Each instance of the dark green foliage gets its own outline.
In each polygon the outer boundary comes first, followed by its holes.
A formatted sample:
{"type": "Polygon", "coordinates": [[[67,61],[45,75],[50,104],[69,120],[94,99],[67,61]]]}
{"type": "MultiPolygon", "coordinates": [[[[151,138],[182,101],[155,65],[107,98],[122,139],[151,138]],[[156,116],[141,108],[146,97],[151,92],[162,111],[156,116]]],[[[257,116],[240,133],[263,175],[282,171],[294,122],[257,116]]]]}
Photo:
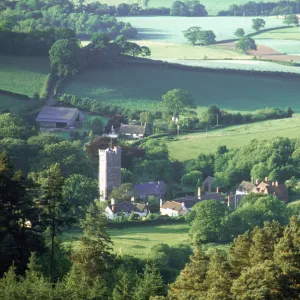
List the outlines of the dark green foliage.
{"type": "Polygon", "coordinates": [[[252,20],[253,25],[252,26],[253,29],[257,31],[258,31],[262,28],[264,28],[266,23],[264,20],[265,19],[258,18],[256,18],[252,20]]]}
{"type": "Polygon", "coordinates": [[[205,8],[199,1],[193,0],[188,0],[190,1],[183,2],[179,1],[175,1],[172,5],[170,13],[171,16],[207,16],[207,12],[205,8]]]}
{"type": "Polygon", "coordinates": [[[242,37],[236,44],[236,48],[242,50],[244,54],[246,54],[251,50],[257,50],[257,46],[254,39],[253,39],[249,37],[242,37]]]}
{"type": "Polygon", "coordinates": [[[299,24],[299,20],[297,15],[293,14],[294,15],[289,15],[285,17],[284,22],[285,24],[290,25],[292,24],[298,26],[299,24]]]}

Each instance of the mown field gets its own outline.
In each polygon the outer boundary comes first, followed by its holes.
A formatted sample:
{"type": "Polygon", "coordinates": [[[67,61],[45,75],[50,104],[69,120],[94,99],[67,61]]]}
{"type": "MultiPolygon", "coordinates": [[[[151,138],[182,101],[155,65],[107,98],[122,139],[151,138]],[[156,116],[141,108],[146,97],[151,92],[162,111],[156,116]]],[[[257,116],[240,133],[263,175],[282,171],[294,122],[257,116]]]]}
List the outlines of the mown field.
{"type": "Polygon", "coordinates": [[[162,101],[161,96],[171,89],[178,88],[186,90],[193,96],[198,107],[205,107],[212,104],[216,104],[225,109],[231,110],[250,111],[265,107],[278,107],[283,108],[289,105],[296,110],[300,110],[300,103],[298,99],[300,91],[299,78],[286,78],[280,77],[276,78],[248,75],[237,74],[195,69],[191,71],[164,67],[157,67],[141,66],[139,67],[127,66],[105,69],[90,69],[66,82],[62,85],[59,92],[97,99],[106,103],[118,105],[122,107],[129,108],[147,110],[160,110],[162,101]]]}
{"type": "Polygon", "coordinates": [[[300,28],[298,27],[293,27],[289,28],[274,30],[262,33],[255,35],[255,39],[259,39],[261,38],[266,39],[270,39],[289,40],[295,40],[299,41],[300,35],[300,28]]]}
{"type": "Polygon", "coordinates": [[[47,76],[50,71],[50,64],[47,58],[39,57],[35,57],[9,56],[0,56],[0,90],[4,90],[25,95],[32,97],[36,93],[40,93],[46,81],[47,76]]]}
{"type": "Polygon", "coordinates": [[[8,110],[13,113],[19,113],[22,109],[30,107],[35,105],[36,103],[37,102],[29,101],[21,99],[8,95],[0,93],[0,112],[4,110],[8,110]]]}
{"type": "MultiPolygon", "coordinates": [[[[130,255],[145,259],[151,259],[151,247],[157,244],[162,243],[167,244],[171,246],[182,243],[191,244],[188,234],[189,228],[189,224],[174,224],[172,225],[167,225],[143,227],[138,227],[119,229],[113,229],[109,230],[109,234],[111,237],[114,244],[114,252],[118,254],[130,255]]],[[[64,245],[66,246],[70,245],[76,247],[81,231],[72,230],[64,233],[63,236],[64,245]]],[[[223,249],[228,249],[227,245],[206,244],[204,247],[208,252],[211,248],[217,247],[223,249]]]]}
{"type": "Polygon", "coordinates": [[[270,140],[279,137],[300,138],[300,116],[296,114],[293,118],[287,119],[267,121],[249,124],[228,127],[224,129],[215,130],[207,133],[203,132],[183,135],[175,138],[166,140],[171,157],[182,161],[195,158],[201,153],[210,153],[216,151],[218,146],[225,145],[229,148],[241,147],[254,139],[261,140],[270,140]]]}

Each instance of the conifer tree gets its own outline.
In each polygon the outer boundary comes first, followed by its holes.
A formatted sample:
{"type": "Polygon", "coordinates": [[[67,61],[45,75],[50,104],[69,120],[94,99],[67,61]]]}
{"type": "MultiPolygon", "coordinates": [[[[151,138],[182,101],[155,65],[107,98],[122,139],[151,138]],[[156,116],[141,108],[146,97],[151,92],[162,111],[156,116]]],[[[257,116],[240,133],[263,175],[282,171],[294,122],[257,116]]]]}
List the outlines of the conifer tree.
{"type": "Polygon", "coordinates": [[[207,287],[205,281],[209,262],[209,258],[201,248],[200,246],[195,245],[194,250],[194,254],[190,257],[191,262],[186,265],[184,269],[180,274],[175,283],[171,284],[169,287],[169,296],[173,299],[183,299],[181,300],[190,299],[205,299],[207,287]]]}
{"type": "Polygon", "coordinates": [[[231,299],[230,290],[232,282],[232,271],[230,266],[228,262],[226,253],[220,251],[215,249],[211,255],[210,260],[207,271],[206,279],[205,282],[207,286],[207,294],[206,299],[212,300],[231,299]]]}
{"type": "Polygon", "coordinates": [[[12,265],[0,280],[0,291],[1,299],[3,300],[20,299],[21,293],[20,289],[19,288],[18,279],[16,273],[16,266],[12,265]]]}
{"type": "Polygon", "coordinates": [[[142,278],[141,278],[137,282],[137,284],[135,292],[132,299],[137,300],[147,300],[152,296],[160,296],[166,294],[166,290],[163,281],[162,277],[159,272],[158,268],[156,267],[154,263],[152,264],[146,264],[142,278]]]}
{"type": "Polygon", "coordinates": [[[251,240],[249,232],[247,232],[242,235],[240,235],[236,238],[235,238],[233,243],[230,249],[228,254],[229,262],[232,267],[233,272],[234,276],[239,276],[242,270],[246,269],[250,264],[249,249],[251,245],[251,240]]]}
{"type": "Polygon", "coordinates": [[[72,223],[75,219],[71,212],[71,206],[62,196],[62,191],[64,180],[59,165],[55,164],[50,167],[48,172],[48,176],[45,180],[42,186],[42,204],[43,208],[41,218],[47,227],[48,225],[50,229],[51,239],[51,245],[50,266],[51,280],[54,281],[55,267],[55,239],[59,232],[60,227],[66,226],[68,224],[72,223]]]}
{"type": "Polygon", "coordinates": [[[284,231],[283,236],[278,242],[275,246],[274,258],[275,263],[281,267],[283,274],[287,276],[292,282],[292,286],[290,288],[294,289],[299,296],[300,292],[300,232],[300,219],[296,217],[292,217],[289,224],[285,227],[284,231]]]}
{"type": "Polygon", "coordinates": [[[87,208],[86,217],[81,222],[81,226],[83,229],[84,233],[81,238],[79,248],[74,254],[72,259],[75,265],[80,269],[82,269],[86,277],[93,278],[100,276],[106,279],[113,266],[115,259],[115,255],[111,253],[112,249],[112,242],[107,232],[107,219],[105,215],[100,203],[93,203],[87,208]]]}
{"type": "Polygon", "coordinates": [[[251,233],[252,239],[252,244],[249,251],[249,256],[251,265],[253,266],[257,264],[262,263],[266,260],[273,260],[274,246],[283,235],[283,229],[278,221],[274,221],[272,222],[265,222],[263,228],[255,227],[251,233]]]}
{"type": "Polygon", "coordinates": [[[132,299],[133,297],[134,292],[137,280],[137,274],[132,272],[129,272],[125,270],[121,270],[123,271],[123,275],[116,285],[113,292],[113,300],[123,300],[132,299]]]}

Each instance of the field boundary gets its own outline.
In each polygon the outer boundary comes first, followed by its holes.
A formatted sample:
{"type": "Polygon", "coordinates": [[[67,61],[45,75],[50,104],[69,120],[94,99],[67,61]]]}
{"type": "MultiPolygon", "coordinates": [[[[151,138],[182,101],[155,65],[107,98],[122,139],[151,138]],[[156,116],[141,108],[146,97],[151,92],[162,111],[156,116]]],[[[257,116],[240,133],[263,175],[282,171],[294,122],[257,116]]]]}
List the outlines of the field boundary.
{"type": "Polygon", "coordinates": [[[0,88],[0,93],[6,95],[13,96],[20,99],[21,100],[33,100],[27,95],[26,95],[18,93],[5,90],[1,89],[0,88]]]}

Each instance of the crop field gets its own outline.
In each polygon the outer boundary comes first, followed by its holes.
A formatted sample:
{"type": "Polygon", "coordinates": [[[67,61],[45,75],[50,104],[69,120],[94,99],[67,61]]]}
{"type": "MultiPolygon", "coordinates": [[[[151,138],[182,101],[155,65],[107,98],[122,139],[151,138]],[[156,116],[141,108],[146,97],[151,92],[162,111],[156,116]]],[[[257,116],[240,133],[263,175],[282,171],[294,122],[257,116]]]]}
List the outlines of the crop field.
{"type": "Polygon", "coordinates": [[[255,35],[255,39],[269,39],[288,40],[295,40],[299,41],[300,35],[300,27],[290,27],[292,28],[279,29],[266,32],[255,35]]]}
{"type": "MultiPolygon", "coordinates": [[[[191,244],[188,234],[189,228],[189,224],[182,224],[162,225],[158,226],[136,227],[120,229],[110,229],[108,232],[111,237],[114,244],[114,252],[118,254],[130,255],[144,259],[151,259],[151,247],[157,244],[162,243],[172,246],[182,243],[191,244]]],[[[81,231],[72,230],[64,233],[62,238],[64,242],[65,246],[70,245],[76,248],[81,231]]],[[[209,251],[212,248],[228,249],[228,245],[207,244],[203,246],[205,250],[209,251]]]]}
{"type": "Polygon", "coordinates": [[[13,96],[0,93],[0,112],[4,110],[8,110],[13,113],[19,113],[22,109],[27,108],[36,104],[36,102],[25,100],[14,97],[13,96]]]}
{"type": "Polygon", "coordinates": [[[165,67],[135,66],[125,66],[106,69],[90,69],[66,82],[60,88],[59,93],[66,93],[96,99],[105,103],[114,104],[126,108],[138,108],[144,110],[160,110],[162,101],[161,96],[171,89],[180,88],[189,92],[194,97],[197,107],[205,107],[214,103],[225,109],[231,110],[252,111],[264,107],[277,107],[284,108],[289,105],[296,110],[300,110],[300,103],[298,99],[300,91],[299,78],[269,77],[237,74],[197,69],[191,70],[185,70],[165,67]]]}
{"type": "Polygon", "coordinates": [[[250,124],[229,127],[222,129],[212,131],[207,133],[205,132],[188,134],[166,140],[171,157],[183,161],[196,158],[201,153],[210,153],[216,150],[218,146],[225,145],[229,148],[241,147],[254,139],[261,140],[270,140],[279,137],[300,138],[300,116],[295,114],[294,118],[278,120],[266,121],[250,124]]]}
{"type": "MultiPolygon", "coordinates": [[[[160,16],[158,17],[118,17],[118,20],[131,23],[138,31],[137,39],[146,40],[154,40],[162,42],[181,43],[188,43],[183,35],[183,31],[193,26],[199,26],[204,30],[213,30],[216,36],[216,40],[222,40],[235,38],[234,33],[236,29],[240,27],[243,28],[246,34],[254,32],[252,28],[252,21],[253,17],[176,17],[160,16]]],[[[266,24],[265,28],[270,28],[283,26],[282,19],[277,19],[273,17],[264,17],[266,24]]]]}
{"type": "Polygon", "coordinates": [[[25,95],[32,97],[36,93],[40,93],[46,81],[47,74],[50,72],[50,66],[49,62],[47,58],[39,57],[27,57],[17,56],[0,56],[0,89],[25,95]]]}

